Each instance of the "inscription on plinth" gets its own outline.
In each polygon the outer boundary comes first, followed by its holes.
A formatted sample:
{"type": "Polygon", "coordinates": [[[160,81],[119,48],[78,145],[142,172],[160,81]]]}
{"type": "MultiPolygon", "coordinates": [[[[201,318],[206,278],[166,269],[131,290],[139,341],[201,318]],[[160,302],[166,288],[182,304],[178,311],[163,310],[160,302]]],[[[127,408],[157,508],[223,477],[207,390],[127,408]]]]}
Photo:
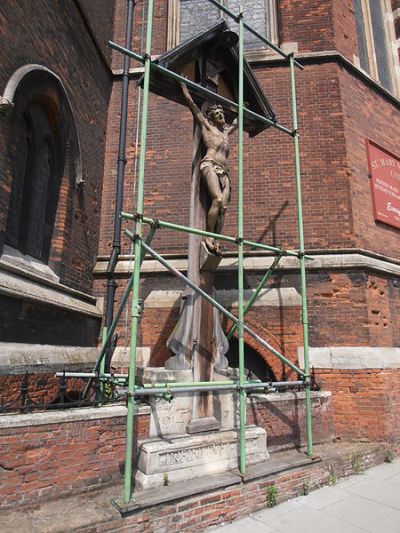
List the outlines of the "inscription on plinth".
{"type": "MultiPolygon", "coordinates": [[[[211,433],[192,436],[187,435],[166,440],[150,440],[139,443],[139,454],[138,471],[136,475],[136,482],[139,488],[150,488],[163,485],[166,475],[170,483],[181,481],[212,474],[224,472],[238,467],[239,447],[237,431],[221,431],[217,433],[211,433]]],[[[267,460],[269,456],[267,451],[266,434],[264,429],[253,426],[246,429],[246,450],[247,464],[253,464],[267,460]]]]}

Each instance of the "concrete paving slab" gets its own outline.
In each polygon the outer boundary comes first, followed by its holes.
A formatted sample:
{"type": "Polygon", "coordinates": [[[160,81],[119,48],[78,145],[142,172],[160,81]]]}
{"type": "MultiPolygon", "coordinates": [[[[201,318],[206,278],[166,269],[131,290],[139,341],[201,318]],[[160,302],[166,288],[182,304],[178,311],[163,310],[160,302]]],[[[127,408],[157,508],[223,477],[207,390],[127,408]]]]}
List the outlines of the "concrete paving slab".
{"type": "Polygon", "coordinates": [[[363,479],[363,474],[359,475],[354,475],[348,478],[344,479],[339,479],[336,486],[339,488],[344,490],[358,483],[359,483],[360,479],[363,479]]]}
{"type": "Polygon", "coordinates": [[[400,512],[392,508],[358,496],[349,494],[349,497],[341,501],[328,506],[323,510],[326,517],[333,517],[345,523],[350,524],[366,532],[373,533],[400,533],[400,512]]]}
{"type": "Polygon", "coordinates": [[[367,470],[362,474],[356,477],[356,479],[360,478],[361,479],[366,478],[368,479],[385,480],[393,476],[396,472],[400,474],[400,469],[397,469],[397,463],[384,463],[367,470]]]}
{"type": "Polygon", "coordinates": [[[400,473],[399,473],[390,477],[386,480],[389,484],[397,486],[400,486],[400,473]]]}
{"type": "Polygon", "coordinates": [[[338,501],[340,501],[348,497],[348,493],[341,489],[334,486],[333,487],[327,486],[313,492],[308,495],[296,500],[301,504],[312,508],[316,510],[320,510],[329,505],[338,501]]]}
{"type": "Polygon", "coordinates": [[[301,533],[400,533],[400,492],[398,488],[400,484],[400,459],[390,464],[383,464],[373,468],[362,475],[355,475],[346,480],[339,481],[336,486],[319,489],[307,496],[301,496],[271,509],[266,509],[253,514],[250,521],[241,521],[240,529],[226,529],[235,526],[238,522],[221,527],[216,527],[211,530],[215,533],[252,533],[258,531],[253,524],[258,521],[262,524],[266,533],[271,530],[275,533],[286,533],[291,530],[301,533]]]}
{"type": "Polygon", "coordinates": [[[266,507],[265,509],[256,513],[252,514],[252,516],[255,520],[255,518],[260,519],[267,523],[272,522],[275,518],[280,516],[294,511],[297,509],[301,509],[301,504],[297,499],[293,499],[295,500],[290,500],[279,505],[275,507],[269,508],[266,507]]]}
{"type": "MultiPolygon", "coordinates": [[[[228,525],[224,527],[224,533],[276,533],[276,530],[272,528],[263,521],[254,519],[250,516],[243,519],[238,520],[233,523],[228,525]]],[[[216,528],[214,531],[218,531],[216,528]]]]}
{"type": "Polygon", "coordinates": [[[360,533],[360,529],[337,518],[332,516],[328,516],[320,511],[303,506],[299,507],[294,507],[290,512],[277,516],[273,520],[266,522],[276,533],[287,533],[290,531],[295,531],[298,533],[329,533],[360,533]]]}
{"type": "Polygon", "coordinates": [[[398,490],[393,490],[393,486],[386,481],[366,479],[349,487],[343,491],[355,495],[362,497],[363,499],[382,504],[386,506],[400,511],[400,495],[398,490]]]}

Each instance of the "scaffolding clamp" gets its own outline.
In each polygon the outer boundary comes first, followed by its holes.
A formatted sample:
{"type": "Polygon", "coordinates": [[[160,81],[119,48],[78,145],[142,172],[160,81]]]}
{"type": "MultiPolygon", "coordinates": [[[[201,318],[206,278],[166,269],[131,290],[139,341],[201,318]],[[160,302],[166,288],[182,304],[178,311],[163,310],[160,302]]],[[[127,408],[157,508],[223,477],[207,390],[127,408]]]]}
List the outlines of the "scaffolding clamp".
{"type": "Polygon", "coordinates": [[[140,317],[140,316],[142,312],[142,301],[143,300],[139,299],[137,300],[137,304],[132,307],[132,311],[131,316],[134,317],[140,317]]]}
{"type": "Polygon", "coordinates": [[[171,403],[174,398],[174,396],[172,392],[170,391],[168,387],[166,388],[168,389],[162,396],[162,398],[169,403],[171,403]]]}

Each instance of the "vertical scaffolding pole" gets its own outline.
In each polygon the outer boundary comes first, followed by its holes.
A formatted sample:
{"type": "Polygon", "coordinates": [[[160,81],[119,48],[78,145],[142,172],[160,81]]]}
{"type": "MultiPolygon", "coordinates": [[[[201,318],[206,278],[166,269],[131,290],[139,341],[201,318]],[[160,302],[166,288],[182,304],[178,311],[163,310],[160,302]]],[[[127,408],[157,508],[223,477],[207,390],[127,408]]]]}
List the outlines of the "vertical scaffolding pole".
{"type": "Polygon", "coordinates": [[[124,502],[128,504],[131,498],[132,480],[133,434],[135,400],[134,402],[136,362],[137,336],[139,318],[141,310],[141,303],[139,297],[140,275],[140,259],[141,255],[143,203],[144,191],[144,178],[146,154],[147,126],[151,52],[153,14],[154,0],[149,0],[147,17],[146,50],[144,69],[143,94],[142,117],[140,145],[139,173],[138,178],[137,211],[135,242],[133,285],[133,292],[131,312],[131,330],[129,376],[128,385],[128,404],[126,438],[125,471],[124,478],[124,502]]]}
{"type": "Polygon", "coordinates": [[[294,140],[296,178],[297,205],[298,209],[298,226],[300,259],[301,287],[302,297],[302,320],[303,332],[304,354],[304,369],[306,384],[305,383],[306,405],[306,420],[307,442],[307,455],[312,456],[313,452],[311,408],[310,378],[308,340],[308,322],[305,267],[303,222],[302,207],[301,176],[299,148],[299,142],[297,112],[296,90],[295,77],[295,64],[293,54],[290,54],[290,68],[291,90],[294,140]]]}
{"type": "Polygon", "coordinates": [[[246,392],[244,388],[244,302],[243,294],[244,288],[243,276],[244,278],[243,235],[243,72],[244,54],[243,37],[244,37],[243,16],[242,9],[239,18],[239,62],[238,85],[238,331],[239,353],[239,407],[240,429],[240,471],[243,475],[246,470],[246,444],[245,440],[246,420],[246,392]]]}

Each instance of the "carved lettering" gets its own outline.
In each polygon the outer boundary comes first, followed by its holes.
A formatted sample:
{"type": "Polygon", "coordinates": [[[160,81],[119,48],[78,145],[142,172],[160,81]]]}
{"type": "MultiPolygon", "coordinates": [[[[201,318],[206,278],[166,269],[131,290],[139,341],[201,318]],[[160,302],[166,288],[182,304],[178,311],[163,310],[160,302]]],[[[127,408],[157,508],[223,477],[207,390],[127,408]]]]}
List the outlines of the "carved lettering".
{"type": "MultiPolygon", "coordinates": [[[[237,443],[213,443],[213,444],[198,446],[194,448],[187,448],[182,450],[160,453],[159,456],[159,467],[165,467],[177,465],[186,465],[190,463],[204,462],[208,459],[214,460],[223,457],[234,456],[237,452],[237,443]]],[[[257,439],[248,439],[246,442],[246,446],[247,450],[257,449],[258,445],[257,439]]]]}

